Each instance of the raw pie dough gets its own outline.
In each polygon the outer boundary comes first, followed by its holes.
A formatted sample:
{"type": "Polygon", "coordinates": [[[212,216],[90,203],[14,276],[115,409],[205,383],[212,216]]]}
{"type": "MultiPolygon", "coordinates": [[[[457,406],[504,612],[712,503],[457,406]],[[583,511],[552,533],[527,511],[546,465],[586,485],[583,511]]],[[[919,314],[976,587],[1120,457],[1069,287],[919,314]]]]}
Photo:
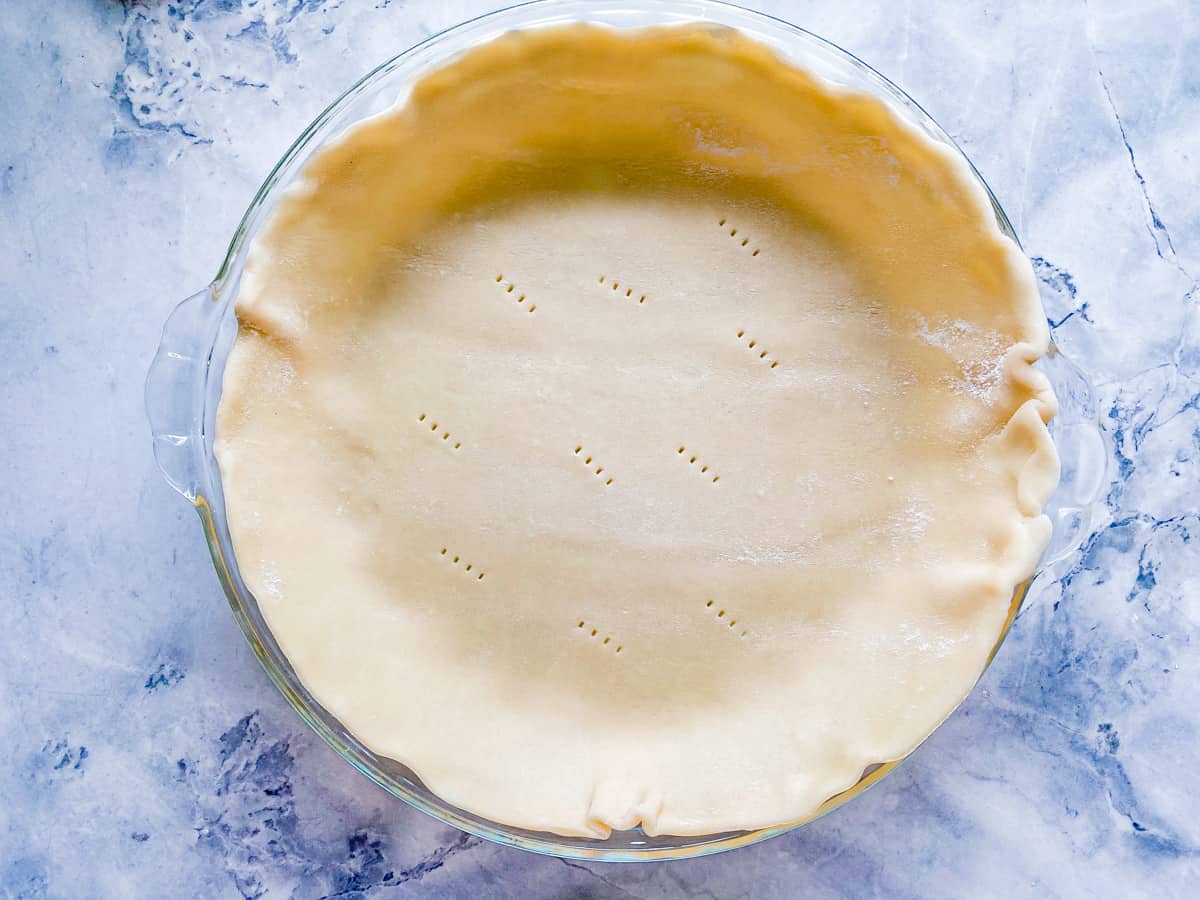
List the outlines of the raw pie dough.
{"type": "Polygon", "coordinates": [[[1051,530],[1041,510],[1057,480],[1058,460],[1044,424],[1056,410],[1048,381],[1031,367],[1049,341],[1029,264],[997,228],[987,198],[959,158],[902,123],[876,99],[832,89],[731,30],[696,27],[621,32],[577,25],[503,36],[422,79],[397,109],[358,125],[310,161],[250,250],[237,301],[240,331],[225,373],[216,444],[237,562],[279,644],[314,697],[374,752],[406,763],[443,799],[500,823],[591,837],[640,825],[650,834],[696,835],[796,821],[859,779],[866,766],[906,755],[964,698],[1003,629],[1016,586],[1032,573],[1051,530]]]}

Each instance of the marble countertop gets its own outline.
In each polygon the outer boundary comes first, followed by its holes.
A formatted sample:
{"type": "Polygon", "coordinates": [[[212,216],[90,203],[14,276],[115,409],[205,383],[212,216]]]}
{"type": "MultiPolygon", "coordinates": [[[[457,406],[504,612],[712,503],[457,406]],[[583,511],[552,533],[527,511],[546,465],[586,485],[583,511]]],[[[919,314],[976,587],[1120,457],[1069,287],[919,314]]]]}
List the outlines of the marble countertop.
{"type": "Polygon", "coordinates": [[[142,407],[142,379],[171,305],[208,282],[255,187],[294,136],[344,85],[423,35],[486,9],[488,1],[290,0],[7,0],[0,11],[0,552],[0,728],[8,748],[0,773],[0,895],[7,897],[150,896],[742,897],[1195,896],[1200,886],[1200,654],[1200,189],[1200,11],[1187,1],[1046,3],[764,2],[761,6],[818,32],[874,64],[915,96],[968,151],[1009,212],[1036,265],[1057,342],[1093,376],[1116,451],[1106,513],[1080,551],[1037,581],[1009,640],[969,701],[901,768],[859,799],[812,825],[755,847],[697,861],[650,865],[582,865],[501,848],[452,830],[394,800],[334,756],[273,689],[239,632],[218,587],[194,513],[157,475],[142,407]]]}

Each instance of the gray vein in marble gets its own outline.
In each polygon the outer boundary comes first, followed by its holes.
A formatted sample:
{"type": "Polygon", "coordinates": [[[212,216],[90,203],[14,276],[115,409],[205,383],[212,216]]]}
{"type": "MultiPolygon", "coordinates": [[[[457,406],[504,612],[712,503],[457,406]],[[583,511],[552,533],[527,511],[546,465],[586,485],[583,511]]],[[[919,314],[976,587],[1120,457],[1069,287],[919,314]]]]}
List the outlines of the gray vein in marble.
{"type": "Polygon", "coordinates": [[[1160,217],[1151,199],[1145,178],[1139,169],[1134,150],[1130,143],[1125,127],[1112,96],[1111,89],[1102,69],[1097,65],[1096,72],[1107,102],[1118,129],[1122,143],[1128,156],[1132,173],[1136,180],[1145,204],[1148,221],[1146,226],[1154,245],[1156,254],[1160,259],[1169,260],[1187,277],[1192,278],[1179,262],[1170,233],[1160,217]],[[1163,240],[1169,257],[1163,253],[1163,240]]]}

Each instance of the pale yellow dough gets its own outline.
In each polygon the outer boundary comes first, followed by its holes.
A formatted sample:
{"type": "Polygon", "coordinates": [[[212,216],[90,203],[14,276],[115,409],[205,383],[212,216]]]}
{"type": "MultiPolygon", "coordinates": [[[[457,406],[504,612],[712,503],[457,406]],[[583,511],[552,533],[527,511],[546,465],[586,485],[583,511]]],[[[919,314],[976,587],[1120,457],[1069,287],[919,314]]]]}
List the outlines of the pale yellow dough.
{"type": "Polygon", "coordinates": [[[703,834],[796,821],[857,780],[866,766],[906,755],[970,690],[1003,628],[1015,587],[1032,573],[1051,530],[1041,510],[1057,479],[1057,458],[1044,424],[1056,407],[1048,382],[1031,367],[1049,341],[1029,264],[997,228],[986,197],[958,157],[901,123],[878,100],[832,90],[733,32],[695,27],[624,33],[572,26],[504,36],[423,79],[398,109],[359,125],[314,157],[251,248],[237,303],[241,328],[225,374],[216,445],[237,561],[279,644],[311,693],[369,748],[408,765],[445,800],[499,822],[575,836],[641,826],[651,834],[703,834]]]}

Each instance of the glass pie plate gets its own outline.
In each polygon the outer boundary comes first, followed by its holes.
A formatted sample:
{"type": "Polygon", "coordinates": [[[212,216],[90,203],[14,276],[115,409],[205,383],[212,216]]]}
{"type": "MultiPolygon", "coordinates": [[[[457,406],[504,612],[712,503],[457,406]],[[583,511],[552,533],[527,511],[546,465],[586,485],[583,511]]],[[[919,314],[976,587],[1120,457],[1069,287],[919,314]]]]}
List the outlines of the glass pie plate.
{"type": "MultiPolygon", "coordinates": [[[[308,126],[273,169],[245,213],[213,282],[178,305],[170,315],[146,381],[146,400],[156,460],[167,481],[196,507],[219,578],[239,625],[270,678],[299,714],[335,751],[390,793],[444,822],[491,841],[566,858],[618,861],[677,859],[713,853],[757,842],[807,823],[864,791],[898,765],[900,759],[870,767],[853,787],[833,797],[806,818],[754,831],[694,836],[646,835],[639,829],[615,833],[603,840],[529,831],[493,822],[448,804],[424,786],[411,770],[366,748],[307,692],[269,631],[255,599],[243,582],[230,540],[219,471],[213,452],[214,427],[225,363],[238,331],[234,305],[249,245],[308,159],[357,122],[392,107],[417,78],[470,48],[514,29],[529,29],[586,21],[619,29],[700,22],[735,28],[776,50],[784,58],[837,86],[882,98],[898,116],[931,139],[955,146],[937,124],[904,92],[851,54],[804,30],[780,20],[713,0],[662,0],[642,4],[612,0],[538,0],[473,19],[426,39],[386,62],[354,84],[308,126]]],[[[1062,481],[1047,509],[1055,529],[1040,570],[1069,555],[1087,534],[1107,478],[1108,442],[1100,426],[1093,389],[1085,375],[1053,347],[1040,364],[1055,386],[1062,409],[1050,426],[1063,463],[1062,481]]],[[[1007,621],[992,653],[993,657],[1026,595],[1032,578],[1016,588],[1007,621]]],[[[1016,242],[1017,238],[1005,213],[972,167],[988,194],[1000,229],[1016,242]]]]}

